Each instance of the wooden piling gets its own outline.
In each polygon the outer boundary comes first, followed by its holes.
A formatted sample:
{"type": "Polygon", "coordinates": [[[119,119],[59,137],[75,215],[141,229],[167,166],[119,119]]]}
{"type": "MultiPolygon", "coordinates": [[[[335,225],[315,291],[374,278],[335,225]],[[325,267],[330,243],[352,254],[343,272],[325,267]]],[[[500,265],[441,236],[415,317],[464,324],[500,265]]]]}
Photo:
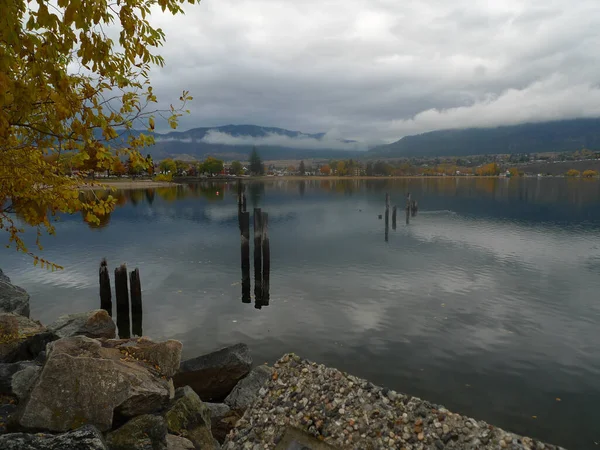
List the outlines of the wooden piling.
{"type": "Polygon", "coordinates": [[[270,299],[270,295],[269,291],[270,287],[270,246],[268,234],[268,213],[262,213],[262,218],[261,222],[262,230],[262,306],[269,306],[270,299]]]}
{"type": "Polygon", "coordinates": [[[255,285],[254,289],[255,301],[255,308],[260,309],[262,308],[262,224],[261,226],[262,218],[262,212],[260,208],[254,208],[254,275],[255,285]]]}
{"type": "Polygon", "coordinates": [[[392,209],[392,229],[395,230],[396,230],[397,224],[397,207],[395,204],[392,209]]]}
{"type": "Polygon", "coordinates": [[[389,209],[390,205],[390,194],[388,193],[386,193],[385,202],[386,210],[389,209]]]}
{"type": "Polygon", "coordinates": [[[131,308],[132,333],[136,336],[143,336],[142,327],[142,303],[141,282],[138,267],[135,270],[130,272],[129,281],[130,279],[131,308]]]}
{"type": "Polygon", "coordinates": [[[250,212],[241,212],[240,215],[241,243],[241,257],[242,279],[242,303],[251,303],[251,291],[250,268],[250,255],[249,236],[250,212]]]}
{"type": "Polygon", "coordinates": [[[247,202],[246,197],[244,192],[242,195],[242,211],[245,212],[247,211],[247,202]]]}
{"type": "Polygon", "coordinates": [[[130,338],[130,327],[129,304],[128,281],[128,277],[126,265],[124,264],[115,269],[115,285],[116,301],[117,325],[120,338],[130,338]]]}
{"type": "Polygon", "coordinates": [[[389,232],[389,208],[386,208],[385,213],[385,242],[388,242],[389,232]]]}
{"type": "Polygon", "coordinates": [[[106,259],[102,259],[99,270],[100,297],[101,303],[100,307],[108,312],[109,316],[113,317],[112,316],[112,300],[110,282],[110,278],[106,259]]]}

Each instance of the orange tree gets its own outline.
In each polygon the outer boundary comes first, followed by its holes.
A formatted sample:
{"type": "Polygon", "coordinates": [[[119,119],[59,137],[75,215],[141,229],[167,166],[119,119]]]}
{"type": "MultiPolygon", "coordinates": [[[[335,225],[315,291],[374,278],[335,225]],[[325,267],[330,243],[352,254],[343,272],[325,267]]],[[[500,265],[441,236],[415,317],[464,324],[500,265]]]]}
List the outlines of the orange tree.
{"type": "Polygon", "coordinates": [[[59,212],[72,213],[81,212],[88,223],[97,223],[114,208],[116,200],[110,195],[105,198],[80,196],[78,189],[88,171],[101,171],[119,169],[119,158],[124,157],[141,164],[146,164],[138,150],[154,142],[151,136],[131,131],[141,126],[149,131],[154,129],[155,117],[163,117],[174,129],[190,97],[184,90],[177,107],[172,106],[166,111],[154,110],[150,105],[157,102],[149,82],[150,65],[162,66],[165,61],[153,51],[164,42],[165,36],[161,29],[152,27],[149,21],[151,10],[161,9],[175,15],[182,12],[182,3],[199,3],[193,0],[0,0],[0,228],[8,234],[8,246],[30,254],[43,265],[47,262],[30,253],[22,237],[24,223],[37,227],[37,246],[43,230],[54,234],[52,220],[59,212]],[[83,172],[71,177],[66,171],[66,166],[84,168],[83,172]],[[119,34],[118,43],[107,36],[108,29],[119,34]]]}

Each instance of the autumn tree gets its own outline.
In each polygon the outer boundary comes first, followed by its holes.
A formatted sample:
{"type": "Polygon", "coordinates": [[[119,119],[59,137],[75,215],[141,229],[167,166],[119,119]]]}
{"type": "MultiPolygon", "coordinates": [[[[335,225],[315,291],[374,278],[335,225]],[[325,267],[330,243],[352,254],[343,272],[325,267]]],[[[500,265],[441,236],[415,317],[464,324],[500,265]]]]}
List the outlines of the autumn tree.
{"type": "MultiPolygon", "coordinates": [[[[154,141],[150,135],[128,132],[140,128],[154,129],[156,118],[163,117],[174,129],[190,97],[185,90],[180,98],[181,104],[166,111],[154,110],[150,106],[158,101],[149,82],[150,65],[163,66],[164,60],[154,52],[166,40],[163,31],[150,25],[149,18],[155,4],[175,15],[183,12],[181,5],[186,2],[195,3],[199,0],[121,0],[116,2],[69,0],[0,0],[0,229],[8,231],[9,243],[18,250],[31,254],[21,237],[25,230],[14,218],[15,205],[31,205],[30,214],[26,211],[21,215],[24,222],[37,228],[38,242],[43,231],[54,233],[52,218],[60,213],[84,212],[87,223],[99,222],[99,216],[111,211],[116,203],[114,197],[82,199],[76,188],[84,182],[85,173],[72,178],[67,175],[62,165],[63,156],[71,157],[72,167],[85,166],[86,172],[112,170],[121,156],[144,162],[138,150],[154,141]],[[47,162],[43,156],[58,154],[56,162],[47,162]],[[43,221],[38,219],[37,211],[44,211],[43,221]]],[[[35,262],[47,263],[36,257],[35,262]]]]}
{"type": "Polygon", "coordinates": [[[113,164],[113,173],[119,177],[127,173],[127,169],[123,163],[119,160],[113,164]]]}
{"type": "Polygon", "coordinates": [[[235,175],[241,175],[243,172],[243,166],[240,161],[234,161],[231,163],[230,170],[230,174],[235,175]]]}
{"type": "Polygon", "coordinates": [[[264,166],[262,161],[259,155],[258,154],[256,147],[253,147],[252,154],[251,152],[250,159],[250,172],[255,175],[260,175],[264,174],[264,166]]]}
{"type": "Polygon", "coordinates": [[[177,167],[175,161],[169,158],[168,158],[164,160],[162,160],[159,164],[159,169],[161,172],[168,173],[175,173],[177,169],[177,167]]]}
{"type": "Polygon", "coordinates": [[[585,178],[590,178],[597,177],[598,175],[598,171],[592,170],[587,170],[583,172],[582,176],[585,178]]]}
{"type": "Polygon", "coordinates": [[[578,177],[581,175],[579,171],[575,169],[570,169],[570,170],[566,172],[566,176],[571,177],[578,177]]]}
{"type": "Polygon", "coordinates": [[[500,168],[498,164],[494,162],[494,163],[487,164],[480,167],[476,169],[476,174],[482,176],[495,176],[500,174],[500,168]]]}
{"type": "Polygon", "coordinates": [[[330,166],[326,164],[326,165],[321,166],[320,171],[321,174],[326,175],[330,175],[331,171],[331,170],[330,166]]]}
{"type": "Polygon", "coordinates": [[[153,176],[155,171],[154,162],[152,157],[149,153],[146,157],[145,161],[146,163],[146,172],[149,174],[147,175],[153,176]]]}
{"type": "Polygon", "coordinates": [[[347,174],[346,165],[344,162],[345,161],[338,161],[336,165],[336,167],[337,175],[341,176],[345,176],[347,174]]]}
{"type": "Polygon", "coordinates": [[[218,174],[222,172],[224,166],[223,161],[210,156],[205,159],[202,165],[202,170],[212,175],[218,174]]]}

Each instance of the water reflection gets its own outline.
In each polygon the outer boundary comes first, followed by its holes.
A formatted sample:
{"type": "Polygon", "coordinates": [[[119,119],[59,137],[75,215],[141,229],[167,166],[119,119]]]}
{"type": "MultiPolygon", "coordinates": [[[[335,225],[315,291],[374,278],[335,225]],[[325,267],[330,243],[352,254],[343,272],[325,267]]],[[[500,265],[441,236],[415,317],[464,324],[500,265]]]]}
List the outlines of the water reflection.
{"type": "MultiPolygon", "coordinates": [[[[271,362],[290,351],[385,385],[444,405],[457,411],[485,419],[496,425],[572,448],[590,448],[597,439],[600,367],[596,343],[600,341],[600,277],[600,183],[557,179],[436,179],[341,181],[317,178],[296,182],[270,178],[256,187],[254,205],[246,182],[247,210],[240,216],[237,183],[216,182],[156,190],[152,205],[145,192],[135,207],[123,193],[107,227],[91,232],[79,215],[62,217],[55,237],[45,239],[44,255],[66,266],[65,272],[45,273],[33,268],[29,260],[0,252],[0,266],[31,294],[32,316],[48,324],[62,314],[98,308],[98,261],[101,256],[140,267],[144,285],[144,333],[155,338],[176,338],[184,342],[185,359],[239,341],[247,342],[257,360],[271,362]],[[268,279],[273,305],[256,311],[250,249],[254,206],[268,213],[270,250],[276,268],[268,279]],[[386,244],[381,238],[385,193],[389,193],[400,217],[386,244]],[[401,222],[407,191],[419,202],[419,211],[407,227],[401,222]],[[241,252],[242,228],[248,229],[246,257],[241,252]],[[240,269],[243,275],[240,302],[240,269]]],[[[267,270],[263,261],[261,283],[265,292],[267,270]]]]}

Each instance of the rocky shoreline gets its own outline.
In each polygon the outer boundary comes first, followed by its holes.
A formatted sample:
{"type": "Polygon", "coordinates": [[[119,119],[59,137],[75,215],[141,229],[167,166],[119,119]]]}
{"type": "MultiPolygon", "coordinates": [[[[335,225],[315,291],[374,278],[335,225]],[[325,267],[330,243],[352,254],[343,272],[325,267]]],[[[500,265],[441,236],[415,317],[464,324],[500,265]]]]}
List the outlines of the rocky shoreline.
{"type": "Polygon", "coordinates": [[[178,341],[155,342],[146,337],[117,340],[115,323],[105,310],[98,310],[64,316],[47,326],[29,318],[29,297],[25,291],[10,284],[10,280],[0,271],[0,450],[77,450],[288,449],[500,449],[518,449],[553,450],[557,447],[510,433],[482,422],[451,412],[439,405],[382,388],[343,372],[304,360],[295,355],[286,355],[272,366],[254,366],[246,344],[239,344],[181,362],[182,344],[178,341]]]}

